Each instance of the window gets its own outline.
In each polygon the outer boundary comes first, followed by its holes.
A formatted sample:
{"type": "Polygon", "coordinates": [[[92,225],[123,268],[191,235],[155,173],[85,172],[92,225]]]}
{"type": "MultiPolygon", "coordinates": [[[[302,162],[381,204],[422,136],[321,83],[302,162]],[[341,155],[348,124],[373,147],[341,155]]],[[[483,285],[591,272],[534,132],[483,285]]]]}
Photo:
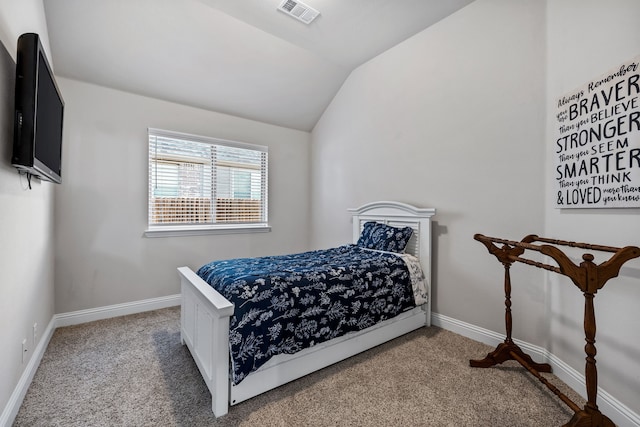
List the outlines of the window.
{"type": "Polygon", "coordinates": [[[148,236],[170,234],[199,234],[203,232],[269,231],[267,201],[267,147],[153,129],[149,129],[149,191],[148,236]]]}

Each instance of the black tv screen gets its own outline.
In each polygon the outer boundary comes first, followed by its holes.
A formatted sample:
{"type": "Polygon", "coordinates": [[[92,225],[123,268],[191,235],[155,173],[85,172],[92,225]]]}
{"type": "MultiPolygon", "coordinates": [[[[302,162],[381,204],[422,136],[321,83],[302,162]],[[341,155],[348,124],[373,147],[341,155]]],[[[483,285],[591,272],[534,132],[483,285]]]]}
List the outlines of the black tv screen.
{"type": "Polygon", "coordinates": [[[16,69],[15,104],[14,142],[12,163],[18,170],[41,179],[61,184],[62,135],[64,103],[38,35],[34,33],[25,33],[18,38],[16,69]]]}

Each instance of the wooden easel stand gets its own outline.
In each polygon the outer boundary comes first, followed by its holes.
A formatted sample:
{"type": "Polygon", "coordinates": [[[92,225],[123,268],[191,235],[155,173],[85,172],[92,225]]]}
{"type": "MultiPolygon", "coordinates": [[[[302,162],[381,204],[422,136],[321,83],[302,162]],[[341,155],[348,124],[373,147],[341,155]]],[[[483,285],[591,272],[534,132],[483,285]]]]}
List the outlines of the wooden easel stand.
{"type": "Polygon", "coordinates": [[[617,276],[623,264],[629,260],[640,256],[640,247],[628,246],[620,248],[545,238],[534,235],[527,235],[520,242],[477,234],[473,238],[484,244],[487,248],[504,266],[505,314],[506,339],[482,360],[470,360],[470,366],[485,368],[490,367],[508,360],[515,360],[523,366],[574,411],[574,415],[564,427],[603,427],[616,426],[611,420],[600,412],[596,404],[597,388],[596,349],[595,345],[596,325],[593,299],[597,291],[603,287],[609,279],[617,276]],[[588,401],[582,409],[546,379],[540,372],[551,372],[551,365],[544,363],[540,364],[535,362],[512,341],[511,283],[509,270],[513,262],[519,262],[568,276],[583,293],[585,299],[584,320],[586,364],[585,369],[585,378],[588,401]],[[583,253],[581,265],[575,265],[557,246],[565,246],[613,253],[610,259],[598,265],[593,262],[594,256],[589,253],[583,253]],[[558,267],[520,257],[527,250],[537,251],[557,261],[558,267]],[[533,242],[547,243],[541,245],[533,242]]]}

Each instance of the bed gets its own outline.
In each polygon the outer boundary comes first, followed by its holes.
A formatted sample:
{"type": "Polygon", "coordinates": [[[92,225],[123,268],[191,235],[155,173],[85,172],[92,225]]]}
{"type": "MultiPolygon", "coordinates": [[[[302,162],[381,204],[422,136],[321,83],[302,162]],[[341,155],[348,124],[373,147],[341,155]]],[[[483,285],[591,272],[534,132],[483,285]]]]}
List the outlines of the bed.
{"type": "MultiPolygon", "coordinates": [[[[245,301],[260,299],[252,294],[246,295],[237,308],[222,294],[231,292],[224,288],[219,293],[215,288],[215,278],[211,285],[204,280],[211,270],[232,271],[237,267],[239,260],[216,261],[201,267],[197,273],[187,267],[178,268],[181,284],[181,341],[188,348],[212,396],[212,411],[216,417],[224,416],[233,405],[330,365],[426,325],[430,325],[431,305],[430,292],[431,260],[431,217],[436,213],[434,208],[418,208],[404,203],[383,201],[370,203],[355,209],[350,209],[353,226],[353,244],[332,248],[327,252],[309,252],[311,259],[321,256],[353,256],[351,251],[357,251],[356,257],[373,257],[376,263],[381,258],[403,259],[413,280],[418,274],[424,278],[419,292],[412,288],[417,306],[380,309],[387,314],[380,322],[371,325],[367,323],[341,336],[312,340],[310,346],[294,352],[277,354],[258,362],[253,361],[254,369],[248,373],[239,369],[240,361],[236,350],[231,357],[229,351],[238,345],[237,330],[247,317],[261,324],[260,318],[265,317],[265,331],[273,332],[273,326],[266,327],[266,313],[252,312],[247,316],[245,301]],[[369,249],[361,250],[363,230],[385,227],[413,231],[404,251],[409,255],[392,256],[369,249]]],[[[272,256],[245,260],[256,265],[254,271],[259,271],[264,261],[272,261],[272,256]]],[[[276,284],[294,279],[275,277],[271,272],[269,276],[276,284]]],[[[298,316],[307,320],[307,314],[314,310],[311,306],[307,311],[298,311],[298,316]]],[[[332,331],[337,326],[324,323],[323,331],[332,331]]],[[[319,269],[324,261],[307,262],[319,269]]],[[[299,255],[291,255],[286,261],[295,263],[299,255]]],[[[396,267],[390,267],[385,276],[392,277],[396,267]]],[[[342,266],[332,279],[337,279],[344,270],[342,266]]],[[[282,270],[294,272],[288,263],[282,270]]],[[[265,354],[264,350],[254,350],[259,356],[265,354]]],[[[268,294],[274,304],[278,297],[268,294]]],[[[406,296],[398,296],[399,301],[406,301],[406,296]]],[[[353,278],[354,289],[358,289],[355,285],[360,282],[353,278]]],[[[253,278],[261,285],[265,280],[253,278]]],[[[255,285],[239,289],[256,289],[255,285]]],[[[341,290],[340,285],[331,288],[341,290]]],[[[367,272],[369,280],[373,273],[367,272]]]]}

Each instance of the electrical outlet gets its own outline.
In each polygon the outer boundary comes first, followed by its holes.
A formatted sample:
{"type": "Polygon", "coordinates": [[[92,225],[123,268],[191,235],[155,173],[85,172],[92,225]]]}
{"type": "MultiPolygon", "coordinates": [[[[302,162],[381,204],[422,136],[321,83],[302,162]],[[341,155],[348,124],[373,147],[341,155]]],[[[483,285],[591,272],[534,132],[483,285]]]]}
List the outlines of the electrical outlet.
{"type": "Polygon", "coordinates": [[[37,322],[33,324],[33,334],[32,339],[33,337],[33,342],[34,348],[37,341],[37,322]]]}
{"type": "Polygon", "coordinates": [[[22,342],[22,363],[24,364],[27,357],[28,348],[27,347],[27,338],[24,338],[22,342]]]}

